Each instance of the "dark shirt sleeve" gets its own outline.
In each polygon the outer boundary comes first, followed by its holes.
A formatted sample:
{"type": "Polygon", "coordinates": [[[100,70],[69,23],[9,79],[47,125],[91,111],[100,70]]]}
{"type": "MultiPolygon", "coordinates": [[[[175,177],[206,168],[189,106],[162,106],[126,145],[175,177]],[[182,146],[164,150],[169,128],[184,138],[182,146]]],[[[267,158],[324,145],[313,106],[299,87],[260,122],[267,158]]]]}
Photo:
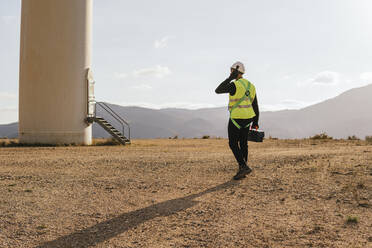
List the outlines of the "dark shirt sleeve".
{"type": "Polygon", "coordinates": [[[236,88],[234,83],[231,83],[231,79],[229,78],[228,78],[220,84],[215,90],[215,93],[220,94],[225,93],[229,93],[230,95],[234,95],[236,91],[236,88]]]}
{"type": "Polygon", "coordinates": [[[258,126],[259,116],[259,110],[257,98],[257,95],[256,95],[253,101],[252,106],[256,115],[253,119],[253,125],[256,126],[254,125],[258,126]]]}

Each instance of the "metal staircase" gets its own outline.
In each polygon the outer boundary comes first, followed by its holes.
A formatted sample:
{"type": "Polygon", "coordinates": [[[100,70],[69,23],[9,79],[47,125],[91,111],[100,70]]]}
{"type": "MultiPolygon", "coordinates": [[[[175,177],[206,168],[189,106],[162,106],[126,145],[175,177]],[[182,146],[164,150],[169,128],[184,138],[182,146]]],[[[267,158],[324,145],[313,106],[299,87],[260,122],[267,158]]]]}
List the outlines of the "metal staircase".
{"type": "Polygon", "coordinates": [[[105,130],[116,140],[121,144],[124,145],[129,144],[131,143],[130,138],[130,127],[128,123],[111,108],[105,103],[103,102],[94,102],[94,107],[93,105],[94,110],[92,111],[93,113],[87,117],[87,122],[91,123],[95,122],[98,124],[105,130]],[[97,111],[96,110],[97,106],[99,107],[116,121],[121,125],[121,131],[120,131],[105,119],[102,117],[96,115],[97,111]],[[128,137],[126,136],[125,135],[125,126],[128,130],[128,137]]]}
{"type": "Polygon", "coordinates": [[[105,130],[116,140],[122,145],[131,144],[130,137],[130,127],[128,123],[119,115],[107,104],[103,102],[95,102],[94,89],[95,82],[93,78],[92,71],[88,67],[86,76],[87,88],[87,116],[86,121],[88,124],[97,123],[105,130]],[[102,110],[102,114],[110,117],[117,124],[116,127],[101,116],[101,117],[97,116],[97,106],[102,110]],[[128,137],[125,136],[125,127],[128,131],[128,137]],[[119,128],[115,128],[119,125],[119,128]]]}

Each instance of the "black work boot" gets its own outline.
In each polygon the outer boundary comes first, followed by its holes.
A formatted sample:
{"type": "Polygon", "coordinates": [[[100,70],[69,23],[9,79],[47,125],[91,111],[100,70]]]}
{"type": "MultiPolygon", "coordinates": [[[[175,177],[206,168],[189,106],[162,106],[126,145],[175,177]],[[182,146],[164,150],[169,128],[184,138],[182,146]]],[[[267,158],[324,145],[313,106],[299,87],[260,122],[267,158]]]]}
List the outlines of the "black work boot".
{"type": "Polygon", "coordinates": [[[232,178],[235,180],[239,180],[245,178],[246,175],[252,172],[251,168],[250,168],[246,165],[239,165],[239,170],[235,176],[232,178]]]}

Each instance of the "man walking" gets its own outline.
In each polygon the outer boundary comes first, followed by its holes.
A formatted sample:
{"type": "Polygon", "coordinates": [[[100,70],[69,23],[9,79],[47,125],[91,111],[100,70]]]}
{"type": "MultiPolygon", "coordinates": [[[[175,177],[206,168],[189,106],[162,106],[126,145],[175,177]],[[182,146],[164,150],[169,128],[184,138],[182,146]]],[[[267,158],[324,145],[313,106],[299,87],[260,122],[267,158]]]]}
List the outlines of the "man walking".
{"type": "Polygon", "coordinates": [[[239,165],[239,169],[237,173],[234,177],[235,181],[243,178],[253,170],[247,165],[248,153],[248,145],[247,141],[249,128],[258,129],[259,111],[255,86],[246,79],[242,78],[245,71],[244,65],[240,62],[236,62],[231,66],[230,71],[231,71],[230,76],[217,87],[215,91],[218,94],[229,93],[229,103],[228,108],[230,113],[230,117],[228,125],[228,131],[229,145],[239,165]]]}

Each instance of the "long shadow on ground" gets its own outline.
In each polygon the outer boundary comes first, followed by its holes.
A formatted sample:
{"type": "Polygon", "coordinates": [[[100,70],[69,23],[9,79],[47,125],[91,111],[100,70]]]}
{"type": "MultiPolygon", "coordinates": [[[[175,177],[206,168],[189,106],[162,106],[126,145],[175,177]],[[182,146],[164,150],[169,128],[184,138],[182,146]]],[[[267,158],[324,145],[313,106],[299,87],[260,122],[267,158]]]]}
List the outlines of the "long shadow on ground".
{"type": "Polygon", "coordinates": [[[93,246],[125,232],[134,227],[154,218],[162,216],[168,216],[178,212],[183,211],[194,206],[199,202],[194,200],[194,199],[203,195],[225,189],[233,186],[237,184],[237,182],[231,180],[199,193],[180,198],[170,200],[152,205],[148,207],[140,209],[127,213],[121,215],[112,219],[102,222],[82,230],[77,231],[73,233],[42,244],[36,247],[39,248],[64,247],[84,247],[93,246]]]}

